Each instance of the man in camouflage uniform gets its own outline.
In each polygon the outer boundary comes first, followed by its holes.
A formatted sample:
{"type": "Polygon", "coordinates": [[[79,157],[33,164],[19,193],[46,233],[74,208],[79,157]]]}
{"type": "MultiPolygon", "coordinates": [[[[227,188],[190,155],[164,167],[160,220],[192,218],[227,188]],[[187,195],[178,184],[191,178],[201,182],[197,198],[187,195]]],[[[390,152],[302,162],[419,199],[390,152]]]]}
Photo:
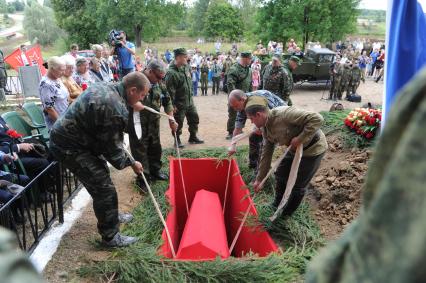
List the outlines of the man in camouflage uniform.
{"type": "Polygon", "coordinates": [[[337,99],[341,100],[342,98],[343,93],[348,91],[349,83],[350,81],[352,68],[351,65],[352,64],[346,63],[341,67],[341,74],[340,86],[337,93],[337,99]]]}
{"type": "Polygon", "coordinates": [[[197,137],[199,118],[193,99],[193,94],[191,72],[188,65],[186,48],[178,48],[174,50],[174,61],[171,63],[167,72],[165,81],[168,92],[171,98],[174,109],[174,117],[178,125],[176,133],[177,137],[177,144],[180,148],[184,147],[180,139],[182,132],[183,123],[186,116],[190,135],[188,142],[194,144],[201,144],[205,142],[197,137]]]}
{"type": "Polygon", "coordinates": [[[40,283],[45,282],[40,275],[36,270],[29,259],[23,252],[19,250],[16,239],[15,235],[9,231],[5,229],[0,227],[0,281],[7,283],[25,283],[23,282],[40,283]]]}
{"type": "Polygon", "coordinates": [[[318,254],[311,263],[306,275],[306,282],[311,283],[375,282],[397,283],[404,282],[424,282],[426,277],[426,270],[423,266],[426,261],[426,173],[426,144],[424,140],[426,135],[426,128],[424,124],[426,117],[426,69],[423,69],[397,96],[375,148],[373,158],[369,164],[366,181],[363,187],[363,199],[359,217],[347,228],[339,239],[330,244],[318,254]]]}
{"type": "MultiPolygon", "coordinates": [[[[169,178],[160,171],[162,163],[161,162],[162,149],[160,139],[160,115],[152,113],[146,110],[134,113],[139,116],[134,119],[133,111],[130,107],[129,130],[129,135],[130,147],[132,155],[137,161],[141,162],[144,168],[144,173],[147,178],[151,180],[166,180],[169,178]],[[141,127],[141,137],[138,136],[135,126],[141,127]],[[139,120],[141,125],[135,125],[135,121],[139,120]]],[[[167,115],[173,115],[173,106],[169,95],[162,80],[164,78],[166,71],[163,64],[156,60],[152,60],[143,72],[143,73],[149,80],[151,84],[151,88],[148,94],[142,102],[144,106],[150,107],[159,112],[162,105],[167,115]]],[[[169,125],[172,132],[176,131],[176,124],[169,120],[169,125]]],[[[139,176],[138,184],[142,187],[146,186],[139,176]]]]}
{"type": "MultiPolygon", "coordinates": [[[[239,89],[245,92],[250,92],[252,89],[252,74],[250,66],[252,57],[250,52],[242,52],[240,56],[240,60],[231,66],[227,76],[227,89],[229,94],[235,89],[239,89]]],[[[227,128],[228,134],[226,138],[228,140],[232,138],[234,129],[237,112],[233,108],[228,105],[228,115],[227,128]]]]}
{"type": "Polygon", "coordinates": [[[223,63],[223,67],[222,71],[224,75],[223,86],[223,90],[224,92],[228,92],[227,89],[227,76],[229,72],[231,65],[232,67],[233,62],[230,56],[231,55],[228,55],[223,63]]]}
{"type": "Polygon", "coordinates": [[[287,94],[287,88],[285,87],[289,85],[288,79],[289,79],[288,71],[283,68],[281,61],[281,55],[275,53],[272,58],[272,62],[265,67],[263,74],[262,84],[262,88],[269,91],[283,99],[287,94]]]}
{"type": "MultiPolygon", "coordinates": [[[[234,137],[242,133],[242,129],[244,128],[247,118],[247,116],[244,110],[247,103],[257,97],[263,97],[267,100],[268,104],[268,108],[271,109],[281,106],[285,106],[286,104],[281,98],[269,91],[265,90],[261,90],[245,93],[240,90],[233,90],[230,94],[228,100],[228,104],[236,111],[238,111],[237,114],[233,136],[234,137]]],[[[261,147],[263,140],[260,130],[259,129],[256,133],[252,133],[249,137],[249,167],[252,169],[257,169],[259,159],[261,151],[261,147]]],[[[227,153],[230,155],[234,154],[237,150],[233,148],[227,153]]]]}
{"type": "MultiPolygon", "coordinates": [[[[262,129],[264,141],[262,151],[258,172],[253,186],[256,192],[262,188],[260,184],[267,174],[270,169],[272,158],[274,152],[275,144],[291,146],[293,151],[299,146],[303,146],[303,154],[300,162],[299,169],[294,187],[282,212],[284,216],[291,215],[299,206],[305,194],[306,188],[319,167],[322,159],[327,149],[327,142],[324,134],[320,129],[323,123],[323,117],[318,113],[301,110],[294,107],[282,106],[269,110],[266,101],[259,97],[246,104],[245,112],[247,116],[257,127],[262,129]]],[[[279,165],[275,173],[276,186],[275,187],[275,199],[273,203],[274,208],[278,206],[282,200],[289,176],[291,165],[295,156],[290,152],[279,165]]]]}
{"type": "Polygon", "coordinates": [[[125,246],[136,242],[137,238],[124,236],[119,233],[119,222],[128,222],[133,217],[129,214],[119,216],[117,194],[109,173],[107,162],[119,170],[131,166],[135,174],[142,174],[143,168],[140,162],[134,160],[123,147],[123,132],[127,128],[129,115],[128,107],[132,107],[136,110],[141,108],[140,102],[150,89],[150,83],[144,74],[133,72],[124,77],[122,83],[116,84],[99,83],[91,86],[77,98],[64,114],[54,124],[50,133],[50,149],[55,158],[78,177],[92,197],[94,211],[98,221],[98,230],[102,237],[104,246],[125,246]]]}
{"type": "Polygon", "coordinates": [[[286,83],[283,87],[283,94],[282,99],[289,105],[287,106],[292,106],[293,104],[290,98],[290,95],[294,87],[293,75],[293,71],[299,66],[301,65],[301,60],[299,57],[295,56],[291,56],[288,60],[284,62],[283,67],[286,73],[287,77],[286,83]]]}
{"type": "Polygon", "coordinates": [[[330,66],[330,88],[329,99],[332,100],[334,99],[335,101],[337,98],[337,90],[340,86],[340,80],[341,76],[338,72],[339,69],[341,65],[340,62],[340,57],[337,57],[335,62],[330,66]]]}
{"type": "Polygon", "coordinates": [[[209,67],[205,59],[204,58],[200,67],[200,71],[201,75],[200,80],[201,86],[202,96],[207,96],[208,85],[208,81],[209,67]]]}
{"type": "Polygon", "coordinates": [[[347,91],[346,96],[349,96],[351,94],[355,94],[359,86],[361,78],[362,78],[361,71],[361,69],[360,69],[357,61],[355,61],[352,65],[349,81],[347,91]]]}

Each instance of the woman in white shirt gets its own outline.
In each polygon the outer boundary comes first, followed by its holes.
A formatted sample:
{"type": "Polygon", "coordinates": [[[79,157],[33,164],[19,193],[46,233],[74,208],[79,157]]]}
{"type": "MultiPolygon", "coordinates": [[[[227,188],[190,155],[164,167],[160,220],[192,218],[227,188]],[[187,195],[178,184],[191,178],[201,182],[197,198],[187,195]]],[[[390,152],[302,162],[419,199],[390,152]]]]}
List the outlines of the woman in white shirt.
{"type": "Polygon", "coordinates": [[[58,118],[63,115],[68,107],[68,98],[69,94],[67,89],[62,82],[61,78],[63,75],[66,68],[65,62],[61,57],[54,56],[49,59],[48,64],[48,70],[45,76],[41,80],[39,86],[39,93],[43,108],[44,118],[48,129],[50,129],[58,118]]]}

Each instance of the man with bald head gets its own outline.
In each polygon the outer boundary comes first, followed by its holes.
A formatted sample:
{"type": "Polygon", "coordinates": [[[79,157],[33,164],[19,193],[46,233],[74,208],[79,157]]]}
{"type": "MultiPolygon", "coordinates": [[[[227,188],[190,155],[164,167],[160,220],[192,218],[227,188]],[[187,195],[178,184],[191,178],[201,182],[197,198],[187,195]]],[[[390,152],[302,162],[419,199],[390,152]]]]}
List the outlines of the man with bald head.
{"type": "MultiPolygon", "coordinates": [[[[244,109],[247,103],[251,100],[257,97],[265,98],[267,102],[269,109],[273,109],[273,108],[286,105],[286,103],[280,98],[269,91],[265,90],[261,90],[250,92],[244,93],[242,90],[236,89],[229,93],[228,104],[233,110],[237,112],[235,123],[235,127],[233,133],[233,137],[242,133],[242,129],[244,128],[247,117],[244,109]]],[[[249,167],[253,169],[257,168],[263,139],[260,130],[256,132],[251,134],[249,138],[249,167]]],[[[229,156],[235,153],[235,149],[233,148],[228,152],[229,156]]]]}
{"type": "MultiPolygon", "coordinates": [[[[162,149],[160,139],[160,116],[145,110],[134,113],[140,117],[132,115],[134,111],[130,110],[129,127],[129,137],[131,152],[134,158],[143,164],[145,176],[152,181],[159,180],[167,180],[168,176],[160,171],[162,165],[161,161],[162,149]],[[141,136],[137,135],[138,130],[134,127],[140,127],[141,136]],[[134,122],[139,119],[140,125],[134,122]]],[[[166,73],[166,69],[162,62],[153,59],[142,72],[148,79],[151,85],[151,88],[148,94],[142,101],[143,105],[150,107],[159,112],[162,106],[169,116],[173,116],[173,105],[163,81],[166,73]]],[[[178,125],[169,119],[169,127],[174,134],[178,125]]],[[[143,180],[138,179],[137,181],[141,188],[145,186],[143,180]]]]}
{"type": "Polygon", "coordinates": [[[142,174],[143,168],[140,162],[136,161],[126,151],[123,146],[123,132],[127,129],[129,113],[128,108],[141,109],[141,101],[150,90],[150,83],[147,77],[142,73],[134,72],[125,76],[120,84],[108,83],[93,84],[76,99],[67,110],[54,124],[50,133],[50,148],[53,155],[66,168],[73,172],[83,184],[93,199],[93,208],[98,221],[98,230],[102,237],[102,243],[107,246],[112,247],[126,246],[136,242],[137,238],[123,235],[119,233],[119,223],[126,223],[132,220],[131,214],[119,214],[117,193],[111,179],[107,163],[108,162],[117,169],[123,169],[130,166],[137,175],[142,174]]]}

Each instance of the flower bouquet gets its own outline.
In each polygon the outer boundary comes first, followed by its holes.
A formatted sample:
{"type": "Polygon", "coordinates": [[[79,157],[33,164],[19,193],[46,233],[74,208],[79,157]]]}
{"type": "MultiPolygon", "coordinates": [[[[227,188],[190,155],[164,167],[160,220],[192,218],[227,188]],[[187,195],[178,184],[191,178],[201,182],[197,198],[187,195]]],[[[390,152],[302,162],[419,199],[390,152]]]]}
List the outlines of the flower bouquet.
{"type": "Polygon", "coordinates": [[[360,108],[356,108],[350,112],[344,121],[345,125],[354,131],[359,135],[364,137],[367,139],[372,139],[376,134],[378,128],[379,130],[381,123],[381,118],[382,114],[380,109],[360,108]]]}

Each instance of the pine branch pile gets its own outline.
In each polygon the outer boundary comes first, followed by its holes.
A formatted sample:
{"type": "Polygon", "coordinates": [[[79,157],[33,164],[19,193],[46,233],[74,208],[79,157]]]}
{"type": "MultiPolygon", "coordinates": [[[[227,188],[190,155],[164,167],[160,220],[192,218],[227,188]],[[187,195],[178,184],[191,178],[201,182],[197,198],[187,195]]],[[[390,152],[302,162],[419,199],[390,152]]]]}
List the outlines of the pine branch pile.
{"type": "MultiPolygon", "coordinates": [[[[114,274],[115,282],[249,282],[293,282],[302,280],[307,263],[319,247],[324,243],[321,237],[319,228],[310,213],[309,207],[306,203],[301,206],[292,217],[278,219],[273,225],[266,220],[273,212],[270,204],[273,199],[273,189],[269,181],[264,190],[255,197],[255,204],[260,216],[259,219],[248,219],[247,226],[260,222],[269,230],[274,239],[283,249],[282,253],[262,258],[252,255],[242,258],[234,258],[204,262],[192,262],[174,261],[160,257],[157,252],[162,243],[161,236],[163,228],[149,197],[145,197],[140,204],[134,211],[134,219],[131,224],[125,227],[124,233],[129,235],[136,236],[140,239],[138,243],[130,247],[114,250],[107,260],[90,264],[79,270],[79,275],[94,280],[101,277],[111,278],[114,274]]],[[[240,147],[236,156],[242,176],[248,185],[254,177],[247,164],[248,147],[240,147]]],[[[195,151],[182,151],[182,157],[192,158],[209,157],[224,158],[225,148],[218,148],[195,151]]],[[[157,182],[152,186],[153,192],[160,205],[165,217],[169,208],[164,194],[168,186],[167,182],[157,182]]],[[[168,150],[163,153],[164,168],[168,168],[168,155],[174,155],[173,151],[168,150]]]]}

